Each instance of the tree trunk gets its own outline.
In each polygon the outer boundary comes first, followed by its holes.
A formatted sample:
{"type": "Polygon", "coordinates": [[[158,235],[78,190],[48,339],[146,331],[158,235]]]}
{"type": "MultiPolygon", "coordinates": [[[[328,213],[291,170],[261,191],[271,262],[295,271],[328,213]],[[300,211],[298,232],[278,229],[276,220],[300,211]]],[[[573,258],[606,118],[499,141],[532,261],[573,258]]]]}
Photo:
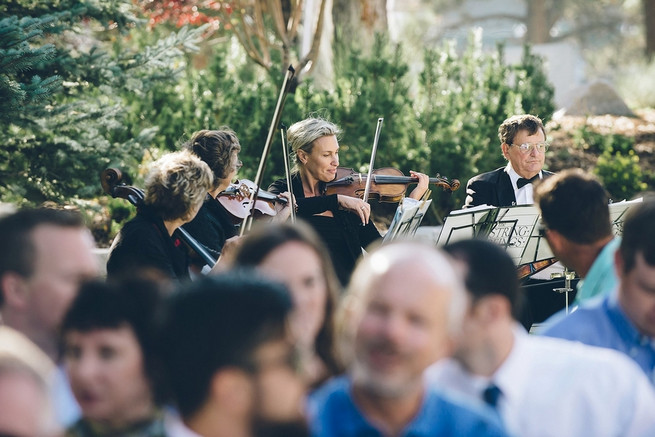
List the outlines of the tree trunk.
{"type": "MultiPolygon", "coordinates": [[[[333,7],[333,0],[327,0],[324,13],[324,20],[319,50],[311,68],[310,76],[314,79],[314,85],[320,89],[331,89],[334,85],[333,50],[333,41],[334,29],[331,12],[333,7]]],[[[307,32],[308,29],[314,29],[316,24],[313,22],[312,17],[318,17],[321,0],[306,0],[304,6],[304,13],[303,20],[304,24],[300,47],[301,57],[304,57],[309,50],[313,36],[313,31],[307,32]]]]}
{"type": "Polygon", "coordinates": [[[371,47],[374,41],[374,35],[378,32],[385,33],[388,31],[387,8],[387,0],[334,0],[333,8],[332,12],[335,29],[335,43],[341,43],[342,42],[348,45],[359,45],[365,52],[371,47]]]}
{"type": "Polygon", "coordinates": [[[547,22],[547,13],[546,0],[530,0],[526,3],[528,4],[527,18],[526,22],[527,28],[526,42],[533,44],[539,44],[548,42],[550,38],[550,29],[547,22]]]}
{"type": "Polygon", "coordinates": [[[643,7],[644,11],[644,16],[645,34],[646,46],[645,50],[647,59],[652,60],[655,55],[655,0],[642,0],[643,7]]]}

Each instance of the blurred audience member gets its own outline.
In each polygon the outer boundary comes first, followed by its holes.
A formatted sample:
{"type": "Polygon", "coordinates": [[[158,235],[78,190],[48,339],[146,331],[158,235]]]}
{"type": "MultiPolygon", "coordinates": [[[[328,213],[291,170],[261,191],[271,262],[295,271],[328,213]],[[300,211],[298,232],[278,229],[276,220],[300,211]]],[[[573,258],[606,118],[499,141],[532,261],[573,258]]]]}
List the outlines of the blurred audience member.
{"type": "Polygon", "coordinates": [[[54,363],[38,347],[22,334],[6,326],[0,326],[0,435],[5,436],[28,437],[46,437],[56,435],[59,430],[56,424],[51,404],[49,393],[54,372],[54,363]]]}
{"type": "Polygon", "coordinates": [[[180,240],[172,236],[176,229],[193,219],[202,205],[208,190],[214,185],[214,177],[207,164],[188,151],[166,154],[152,164],[145,181],[145,197],[142,205],[138,208],[136,217],[125,224],[113,242],[107,265],[107,272],[110,277],[145,268],[157,268],[176,281],[188,280],[190,276],[188,255],[180,240]]]}
{"type": "Polygon", "coordinates": [[[311,430],[313,436],[338,436],[342,437],[370,435],[401,436],[422,436],[445,435],[469,436],[505,435],[500,423],[490,412],[474,406],[467,406],[425,387],[422,374],[429,365],[450,354],[453,336],[458,332],[466,305],[465,292],[448,259],[434,248],[413,243],[401,243],[385,246],[366,257],[357,267],[349,285],[344,318],[344,343],[353,359],[347,376],[337,377],[312,394],[310,401],[311,430]]]}
{"type": "Polygon", "coordinates": [[[518,436],[638,436],[655,435],[655,393],[634,363],[616,352],[560,340],[529,336],[513,317],[519,307],[520,297],[515,265],[505,250],[493,243],[481,240],[463,240],[446,246],[445,250],[451,254],[463,275],[470,298],[461,338],[458,342],[453,358],[436,363],[428,372],[428,382],[443,389],[453,389],[483,401],[496,408],[511,434],[518,436]]]}
{"type": "Polygon", "coordinates": [[[297,368],[297,356],[286,324],[292,307],[288,292],[282,285],[261,279],[251,272],[244,274],[230,272],[222,275],[206,277],[185,286],[168,303],[161,335],[162,354],[171,389],[181,420],[169,416],[166,429],[169,435],[178,436],[232,437],[267,436],[307,436],[307,429],[302,414],[302,404],[305,388],[297,368]]]}
{"type": "Polygon", "coordinates": [[[588,344],[617,350],[626,354],[639,365],[654,385],[655,383],[655,199],[650,198],[628,210],[623,229],[623,236],[619,247],[614,256],[616,271],[619,277],[619,284],[612,293],[599,300],[592,301],[565,317],[547,321],[543,334],[549,336],[575,340],[588,344]]]}
{"type": "Polygon", "coordinates": [[[574,271],[583,279],[577,285],[576,303],[580,303],[595,296],[608,294],[617,285],[617,277],[613,267],[613,258],[620,241],[612,233],[608,207],[609,197],[601,183],[596,177],[581,170],[576,169],[564,171],[546,180],[536,188],[535,201],[539,206],[545,231],[545,236],[553,253],[565,266],[574,271]]]}
{"type": "Polygon", "coordinates": [[[340,294],[340,285],[334,273],[330,258],[323,244],[312,228],[301,221],[293,225],[289,224],[267,225],[259,227],[245,237],[235,256],[234,262],[235,266],[256,267],[265,275],[285,283],[290,291],[294,306],[290,318],[290,325],[303,357],[304,370],[308,372],[309,383],[315,386],[326,379],[342,372],[342,368],[336,356],[334,337],[334,314],[337,300],[340,294]]]}
{"type": "MultiPolygon", "coordinates": [[[[85,226],[80,214],[72,211],[43,208],[21,210],[0,219],[0,239],[4,244],[4,250],[0,251],[0,314],[2,323],[21,332],[37,345],[56,363],[58,354],[57,329],[70,303],[75,296],[82,280],[99,275],[99,266],[93,253],[94,243],[91,233],[85,226]]],[[[59,369],[56,375],[53,392],[58,421],[65,426],[73,422],[80,414],[72,396],[63,372],[59,369]]]]}
{"type": "Polygon", "coordinates": [[[61,329],[61,336],[65,365],[73,392],[81,408],[83,417],[67,430],[66,436],[77,437],[130,435],[147,436],[165,436],[163,415],[156,406],[158,397],[156,391],[161,385],[156,355],[155,316],[161,303],[160,290],[157,283],[139,279],[130,279],[117,282],[89,282],[83,285],[65,317],[61,329]]]}

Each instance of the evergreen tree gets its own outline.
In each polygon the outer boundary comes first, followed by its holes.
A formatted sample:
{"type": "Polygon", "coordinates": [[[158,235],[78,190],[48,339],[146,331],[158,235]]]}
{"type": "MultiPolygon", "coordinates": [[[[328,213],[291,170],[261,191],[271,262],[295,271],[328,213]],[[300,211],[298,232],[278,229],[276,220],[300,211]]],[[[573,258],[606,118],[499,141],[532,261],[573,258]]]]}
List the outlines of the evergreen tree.
{"type": "Polygon", "coordinates": [[[157,129],[145,120],[137,131],[125,129],[124,122],[128,112],[127,103],[151,89],[174,80],[185,65],[184,53],[195,49],[204,28],[182,29],[143,48],[132,46],[129,37],[131,30],[146,23],[134,16],[132,2],[128,0],[98,1],[63,0],[52,2],[36,2],[25,0],[10,0],[0,7],[0,98],[4,99],[0,112],[0,199],[20,203],[39,203],[47,200],[62,201],[70,197],[89,197],[100,192],[99,173],[108,165],[137,164],[157,129]]]}

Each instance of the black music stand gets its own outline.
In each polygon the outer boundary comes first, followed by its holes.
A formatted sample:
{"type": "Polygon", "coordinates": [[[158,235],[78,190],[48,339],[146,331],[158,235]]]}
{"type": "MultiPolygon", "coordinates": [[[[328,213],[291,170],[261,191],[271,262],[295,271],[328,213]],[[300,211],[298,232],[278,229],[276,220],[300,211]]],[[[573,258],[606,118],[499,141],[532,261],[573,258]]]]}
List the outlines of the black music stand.
{"type": "Polygon", "coordinates": [[[553,254],[539,229],[540,213],[534,205],[523,205],[507,207],[494,207],[485,205],[472,208],[453,211],[445,220],[437,242],[438,247],[458,240],[479,237],[485,237],[505,248],[517,265],[532,263],[552,258],[553,254]]]}
{"type": "Polygon", "coordinates": [[[391,223],[383,239],[383,243],[389,242],[395,239],[412,237],[414,236],[432,201],[430,200],[418,200],[406,197],[402,199],[399,203],[391,223]]]}

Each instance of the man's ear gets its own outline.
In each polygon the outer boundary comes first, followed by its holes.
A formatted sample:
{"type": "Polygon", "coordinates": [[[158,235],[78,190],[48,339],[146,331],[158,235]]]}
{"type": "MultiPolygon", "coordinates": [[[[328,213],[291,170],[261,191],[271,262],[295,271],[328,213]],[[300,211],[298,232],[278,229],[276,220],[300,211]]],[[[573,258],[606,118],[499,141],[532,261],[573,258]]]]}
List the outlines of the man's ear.
{"type": "Polygon", "coordinates": [[[566,243],[566,238],[557,231],[551,229],[547,229],[546,231],[547,240],[554,254],[561,254],[563,250],[566,243]]]}
{"type": "Polygon", "coordinates": [[[27,305],[27,295],[28,291],[25,278],[17,273],[13,272],[6,272],[0,279],[0,291],[3,295],[3,305],[11,308],[24,309],[27,305]]]}
{"type": "Polygon", "coordinates": [[[509,160],[509,145],[505,144],[507,143],[502,143],[501,146],[502,153],[504,157],[508,160],[509,160]]]}

